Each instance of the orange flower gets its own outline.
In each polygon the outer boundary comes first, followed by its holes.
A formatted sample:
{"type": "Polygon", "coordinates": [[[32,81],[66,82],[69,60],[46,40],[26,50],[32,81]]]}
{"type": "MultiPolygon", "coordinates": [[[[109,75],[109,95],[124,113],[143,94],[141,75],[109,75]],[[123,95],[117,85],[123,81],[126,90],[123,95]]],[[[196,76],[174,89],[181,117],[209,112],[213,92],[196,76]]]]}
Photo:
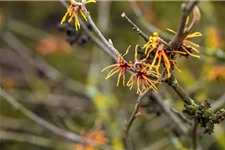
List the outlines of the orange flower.
{"type": "Polygon", "coordinates": [[[171,66],[175,67],[179,72],[181,72],[176,65],[176,60],[170,59],[170,57],[168,57],[168,54],[171,53],[177,53],[184,54],[181,52],[173,50],[175,51],[166,50],[158,49],[157,50],[155,54],[155,56],[152,62],[149,66],[150,66],[150,69],[153,69],[151,68],[155,69],[157,74],[160,75],[159,71],[161,64],[162,60],[163,62],[163,63],[168,75],[169,78],[171,74],[171,72],[170,74],[171,66]],[[172,62],[172,65],[171,64],[172,62]]]}
{"type": "Polygon", "coordinates": [[[141,94],[144,91],[150,88],[152,88],[157,94],[157,86],[156,88],[155,83],[159,83],[159,82],[149,79],[148,76],[153,76],[158,77],[153,70],[151,73],[151,71],[147,71],[146,66],[145,68],[141,68],[141,66],[136,73],[132,73],[131,77],[127,83],[127,87],[128,86],[130,87],[130,91],[133,87],[135,82],[137,82],[137,94],[141,94]]]}
{"type": "Polygon", "coordinates": [[[142,62],[143,61],[138,61],[137,56],[138,45],[136,45],[135,52],[135,60],[136,64],[134,64],[137,70],[137,72],[132,74],[128,82],[127,81],[127,86],[131,87],[130,88],[130,91],[133,87],[135,82],[137,82],[137,94],[139,94],[148,89],[151,88],[157,93],[157,86],[156,88],[155,83],[160,83],[156,81],[150,79],[149,76],[153,76],[157,78],[160,76],[158,75],[157,75],[155,71],[151,70],[147,70],[147,66],[146,63],[142,62]]]}
{"type": "Polygon", "coordinates": [[[39,41],[38,42],[36,48],[36,52],[40,55],[44,56],[45,55],[51,54],[57,52],[69,53],[72,50],[70,45],[64,40],[60,38],[53,36],[49,35],[51,36],[48,36],[44,38],[39,41]]]}
{"type": "MultiPolygon", "coordinates": [[[[192,54],[191,51],[193,50],[198,53],[200,52],[194,47],[199,47],[199,45],[194,43],[189,40],[188,39],[196,37],[199,37],[203,35],[199,32],[194,32],[194,33],[187,35],[183,41],[181,45],[181,48],[185,51],[186,55],[189,55],[193,57],[200,58],[200,56],[192,54]]],[[[177,34],[174,30],[170,29],[167,29],[167,30],[176,35],[177,34]]],[[[187,17],[186,24],[187,25],[189,21],[189,17],[187,17]]]]}
{"type": "MultiPolygon", "coordinates": [[[[186,53],[186,55],[189,55],[193,57],[200,58],[200,56],[192,54],[190,51],[191,50],[193,50],[198,53],[200,52],[194,47],[199,47],[199,45],[194,43],[195,42],[192,42],[189,40],[188,39],[196,37],[199,37],[203,35],[199,32],[194,32],[194,33],[187,35],[185,39],[183,41],[181,45],[181,47],[186,53]]],[[[175,34],[177,34],[174,30],[170,29],[166,29],[169,31],[175,34]]]]}
{"type": "Polygon", "coordinates": [[[149,41],[142,47],[145,49],[145,53],[146,55],[147,53],[146,58],[148,58],[151,52],[155,49],[156,49],[159,43],[159,39],[158,34],[157,32],[154,32],[152,37],[151,35],[149,38],[149,41]],[[150,49],[149,51],[149,47],[151,47],[150,49]]]}
{"type": "Polygon", "coordinates": [[[9,79],[4,79],[1,81],[1,85],[4,89],[9,90],[16,88],[16,87],[18,84],[16,80],[8,78],[9,79]]]}
{"type": "Polygon", "coordinates": [[[208,75],[208,78],[213,81],[214,80],[221,79],[225,80],[225,67],[223,66],[222,66],[216,65],[218,66],[214,66],[210,71],[208,75]]]}
{"type": "MultiPolygon", "coordinates": [[[[98,144],[104,144],[108,142],[108,138],[105,137],[105,132],[102,130],[98,129],[88,133],[83,133],[82,136],[88,139],[93,141],[98,144]]],[[[95,147],[83,144],[76,144],[75,146],[75,150],[97,150],[97,148],[95,147]]]]}
{"type": "MultiPolygon", "coordinates": [[[[80,30],[80,24],[78,18],[78,13],[80,12],[84,19],[87,21],[87,18],[83,12],[81,8],[81,5],[81,3],[76,2],[75,0],[70,0],[71,4],[61,21],[61,25],[64,21],[65,22],[66,19],[69,14],[70,18],[68,21],[69,22],[71,22],[74,16],[75,22],[75,26],[77,32],[79,28],[80,30]],[[80,4],[79,6],[78,4],[79,4],[80,4]]],[[[94,0],[90,0],[86,2],[86,4],[91,3],[96,3],[96,1],[94,0]]]]}
{"type": "Polygon", "coordinates": [[[160,76],[159,68],[160,70],[161,63],[163,60],[164,66],[166,69],[169,78],[170,74],[171,64],[172,62],[173,67],[174,67],[179,71],[181,71],[177,68],[176,63],[176,61],[174,60],[170,60],[169,53],[173,53],[186,54],[185,52],[181,52],[176,50],[163,50],[163,44],[160,44],[160,43],[157,31],[152,34],[154,35],[149,37],[149,41],[144,45],[145,50],[146,58],[148,58],[151,53],[154,52],[154,56],[153,60],[151,64],[148,64],[146,65],[150,67],[150,70],[155,69],[158,76],[159,74],[160,76]],[[156,50],[156,52],[153,51],[156,50]],[[150,49],[148,48],[151,47],[150,49]]]}
{"type": "Polygon", "coordinates": [[[126,62],[125,61],[123,57],[128,53],[131,46],[131,44],[127,49],[125,54],[124,55],[120,54],[119,53],[118,59],[118,63],[105,67],[101,72],[105,71],[107,69],[114,67],[108,74],[106,77],[106,79],[110,78],[110,77],[119,72],[118,78],[117,81],[117,86],[119,85],[120,79],[122,75],[123,81],[123,86],[125,86],[125,71],[130,69],[133,65],[130,61],[130,63],[126,62]]]}

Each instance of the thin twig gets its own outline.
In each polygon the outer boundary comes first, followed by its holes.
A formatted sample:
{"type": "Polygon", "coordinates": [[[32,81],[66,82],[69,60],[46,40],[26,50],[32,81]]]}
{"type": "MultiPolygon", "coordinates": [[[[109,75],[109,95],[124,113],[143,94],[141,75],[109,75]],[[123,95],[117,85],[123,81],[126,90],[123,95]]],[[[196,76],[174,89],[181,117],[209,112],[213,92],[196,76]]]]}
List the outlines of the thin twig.
{"type": "Polygon", "coordinates": [[[138,33],[145,41],[149,41],[149,39],[147,35],[143,32],[141,31],[139,27],[135,24],[126,16],[125,12],[124,11],[121,15],[121,17],[123,17],[134,27],[132,29],[138,33]]]}
{"type": "MultiPolygon", "coordinates": [[[[125,18],[128,22],[129,23],[132,25],[132,29],[136,32],[147,42],[149,41],[149,40],[148,36],[135,24],[124,12],[121,14],[121,17],[125,18]]],[[[158,37],[158,38],[160,41],[162,43],[166,46],[168,46],[168,43],[164,40],[162,38],[158,37]]]]}
{"type": "Polygon", "coordinates": [[[166,138],[163,138],[153,143],[153,144],[142,149],[140,150],[158,150],[162,149],[167,145],[171,143],[171,141],[168,137],[164,137],[166,138]]]}
{"type": "Polygon", "coordinates": [[[156,94],[152,92],[150,95],[150,98],[156,102],[161,108],[164,113],[169,119],[175,123],[176,127],[178,127],[183,134],[187,134],[188,132],[188,127],[174,114],[172,112],[170,108],[172,107],[169,106],[164,104],[162,97],[158,94],[156,94]]]}
{"type": "Polygon", "coordinates": [[[126,120],[125,127],[125,137],[126,143],[128,147],[129,150],[132,150],[133,149],[129,138],[129,132],[130,128],[132,125],[132,124],[136,118],[138,114],[139,108],[141,104],[142,99],[150,92],[150,89],[149,89],[145,91],[141,94],[139,96],[137,100],[137,102],[134,107],[134,109],[131,115],[127,121],[126,120]]]}
{"type": "Polygon", "coordinates": [[[7,29],[14,32],[34,40],[40,40],[44,37],[45,37],[49,34],[39,29],[33,27],[23,22],[7,17],[6,20],[7,18],[6,26],[7,24],[7,29]]]}
{"type": "Polygon", "coordinates": [[[190,125],[192,125],[192,121],[187,118],[184,114],[181,113],[183,112],[181,112],[176,109],[172,107],[171,106],[170,110],[182,119],[182,120],[190,125]]]}
{"type": "MultiPolygon", "coordinates": [[[[104,51],[110,56],[117,62],[118,60],[118,56],[119,54],[117,50],[112,43],[111,39],[107,40],[98,28],[92,19],[90,13],[86,8],[85,5],[86,0],[83,0],[82,3],[83,3],[82,8],[82,10],[85,15],[86,16],[89,23],[92,27],[95,32],[101,40],[101,41],[92,34],[94,33],[90,32],[90,31],[82,20],[82,19],[79,18],[79,21],[82,27],[85,31],[95,43],[100,48],[104,51]]],[[[69,7],[67,3],[63,0],[60,0],[60,1],[66,9],[67,8],[69,7]]],[[[128,72],[130,73],[135,72],[136,72],[136,69],[132,67],[131,68],[128,72]]],[[[124,59],[124,63],[126,63],[127,62],[125,58],[124,59]]]]}
{"type": "Polygon", "coordinates": [[[0,86],[0,95],[5,98],[5,100],[11,104],[14,107],[19,110],[30,119],[32,120],[38,124],[55,133],[65,138],[72,140],[72,141],[86,144],[90,145],[94,145],[96,144],[92,141],[76,134],[69,132],[58,127],[52,124],[40,117],[35,114],[26,108],[22,105],[7,92],[3,89],[0,86]]]}
{"type": "Polygon", "coordinates": [[[7,31],[6,30],[2,36],[2,39],[15,51],[21,56],[24,58],[31,64],[40,70],[49,78],[54,81],[58,82],[64,79],[64,84],[67,88],[78,93],[80,93],[84,94],[84,85],[70,78],[65,79],[64,75],[46,62],[45,60],[38,56],[37,56],[34,58],[32,57],[31,50],[14,36],[11,32],[7,31]]]}
{"type": "Polygon", "coordinates": [[[200,138],[199,140],[200,136],[200,125],[196,119],[194,124],[193,131],[192,139],[193,145],[193,150],[202,150],[201,146],[200,145],[200,138]]]}
{"type": "MultiPolygon", "coordinates": [[[[116,56],[108,47],[105,47],[107,46],[103,43],[102,42],[102,41],[97,38],[88,28],[82,19],[79,18],[79,21],[82,27],[90,38],[99,48],[105,52],[110,56],[116,61],[118,60],[117,54],[116,56]]],[[[60,0],[61,4],[67,9],[69,6],[66,2],[65,0],[60,0]]]]}
{"type": "Polygon", "coordinates": [[[161,30],[147,21],[144,16],[142,12],[138,6],[137,5],[136,1],[130,0],[129,0],[131,7],[136,15],[138,19],[146,29],[148,29],[150,32],[154,33],[152,32],[158,32],[159,34],[163,39],[170,38],[171,36],[165,32],[161,30]]]}
{"type": "Polygon", "coordinates": [[[137,102],[134,107],[134,109],[131,115],[125,125],[125,131],[126,135],[128,135],[130,128],[134,120],[136,119],[140,105],[142,100],[150,91],[150,89],[149,89],[145,91],[141,94],[139,96],[137,100],[137,102]]]}
{"type": "Polygon", "coordinates": [[[213,103],[212,102],[211,106],[213,112],[224,106],[225,102],[225,92],[222,96],[213,103]]]}
{"type": "MultiPolygon", "coordinates": [[[[95,24],[91,17],[90,12],[88,12],[85,6],[86,5],[82,5],[82,10],[87,18],[88,21],[92,27],[94,31],[95,31],[98,36],[103,42],[111,51],[116,57],[119,55],[117,50],[115,48],[104,36],[95,24]]],[[[87,0],[82,0],[82,3],[85,3],[86,1],[87,0]]]]}
{"type": "Polygon", "coordinates": [[[64,149],[75,146],[74,145],[74,143],[70,142],[60,141],[60,143],[57,141],[56,140],[54,141],[48,138],[38,136],[27,134],[21,133],[17,133],[9,131],[0,130],[0,141],[7,140],[19,142],[22,142],[32,144],[43,147],[48,148],[60,149],[64,149]]]}

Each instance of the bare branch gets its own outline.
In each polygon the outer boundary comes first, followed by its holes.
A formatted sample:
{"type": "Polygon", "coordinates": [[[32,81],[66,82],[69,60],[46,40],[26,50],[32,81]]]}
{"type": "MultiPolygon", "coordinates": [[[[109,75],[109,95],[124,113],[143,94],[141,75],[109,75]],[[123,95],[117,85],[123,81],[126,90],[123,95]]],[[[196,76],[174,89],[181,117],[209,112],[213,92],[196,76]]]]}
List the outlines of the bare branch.
{"type": "MultiPolygon", "coordinates": [[[[82,5],[82,10],[87,18],[88,21],[93,28],[93,29],[96,33],[98,36],[103,42],[111,51],[116,57],[117,60],[118,53],[114,46],[110,44],[106,38],[105,38],[101,32],[97,27],[93,21],[90,14],[87,10],[85,6],[86,5],[82,5]]],[[[82,4],[83,2],[85,0],[82,0],[82,4]]]]}
{"type": "Polygon", "coordinates": [[[144,16],[139,7],[137,6],[136,1],[129,0],[131,7],[136,15],[138,19],[146,29],[147,29],[151,32],[153,33],[154,32],[158,32],[161,37],[166,39],[167,37],[170,38],[171,36],[165,32],[161,30],[147,21],[144,17],[144,16]]]}
{"type": "Polygon", "coordinates": [[[182,119],[182,120],[190,125],[192,125],[192,121],[190,120],[181,112],[172,107],[171,106],[170,110],[182,119]]]}
{"type": "Polygon", "coordinates": [[[194,124],[193,131],[192,139],[193,143],[193,150],[202,150],[201,146],[200,145],[200,138],[199,140],[200,136],[200,125],[196,119],[194,124]]]}
{"type": "Polygon", "coordinates": [[[162,149],[167,145],[171,143],[171,141],[168,137],[164,137],[166,138],[163,138],[157,141],[151,145],[146,147],[140,150],[158,150],[162,149]]]}
{"type": "Polygon", "coordinates": [[[70,142],[60,141],[60,143],[57,141],[56,140],[54,141],[48,138],[32,135],[28,134],[12,132],[8,131],[0,130],[0,140],[8,140],[12,141],[21,142],[32,144],[43,147],[50,148],[63,149],[68,148],[74,146],[74,143],[70,142]]]}
{"type": "Polygon", "coordinates": [[[188,126],[187,126],[174,114],[172,112],[170,108],[172,107],[169,106],[164,104],[164,102],[162,98],[159,94],[156,94],[152,92],[150,95],[150,98],[156,102],[161,108],[165,115],[174,123],[175,123],[176,127],[178,127],[183,134],[187,134],[188,132],[188,126]]]}
{"type": "Polygon", "coordinates": [[[127,122],[126,120],[125,127],[125,134],[128,136],[130,128],[134,120],[136,119],[140,105],[142,100],[150,91],[150,89],[149,89],[145,91],[141,94],[139,96],[137,100],[137,103],[136,103],[133,111],[131,115],[128,120],[127,122]]]}
{"type": "Polygon", "coordinates": [[[40,117],[35,114],[26,108],[18,102],[17,101],[17,100],[13,98],[10,94],[0,87],[0,95],[5,98],[6,101],[8,102],[14,107],[19,110],[30,119],[35,122],[49,130],[65,138],[72,140],[72,141],[81,143],[91,145],[97,145],[92,141],[76,134],[69,132],[58,127],[52,124],[40,117]]]}
{"type": "MultiPolygon", "coordinates": [[[[79,18],[79,21],[82,27],[85,31],[87,34],[96,45],[110,56],[111,56],[116,62],[118,58],[117,55],[114,54],[109,48],[110,47],[105,47],[107,46],[95,36],[88,28],[85,24],[82,19],[79,18]]],[[[60,1],[65,8],[67,9],[69,6],[66,2],[67,1],[61,0],[60,1]]],[[[111,44],[109,41],[108,43],[111,45],[111,44]]]]}
{"type": "Polygon", "coordinates": [[[193,10],[193,17],[192,22],[187,29],[186,32],[190,33],[192,30],[193,29],[194,29],[199,22],[201,17],[201,15],[198,7],[196,5],[193,10]]]}
{"type": "Polygon", "coordinates": [[[125,137],[126,143],[128,147],[128,150],[132,150],[132,148],[133,150],[132,145],[129,138],[129,132],[130,128],[132,125],[132,124],[136,118],[138,114],[139,108],[141,104],[142,99],[150,92],[150,89],[149,89],[145,91],[141,94],[139,96],[137,100],[137,103],[135,105],[132,113],[128,120],[125,122],[125,137]]]}
{"type": "MultiPolygon", "coordinates": [[[[171,50],[176,49],[178,48],[184,39],[188,34],[190,32],[189,30],[185,30],[185,26],[186,24],[187,18],[190,13],[197,4],[199,2],[196,0],[192,0],[187,4],[183,3],[181,6],[181,10],[182,14],[178,30],[177,29],[177,33],[176,35],[169,44],[169,47],[171,50]]],[[[190,27],[191,30],[194,27],[190,27]]],[[[192,23],[192,25],[196,25],[194,24],[192,23]]]]}
{"type": "MultiPolygon", "coordinates": [[[[17,53],[24,58],[31,64],[40,70],[49,78],[54,81],[58,82],[64,78],[65,78],[63,74],[50,65],[43,59],[41,57],[37,56],[34,58],[32,57],[31,50],[14,36],[11,32],[7,31],[6,30],[2,36],[2,39],[17,53]]],[[[64,80],[64,85],[69,89],[79,93],[84,93],[84,85],[72,79],[68,78],[64,80]]]]}
{"type": "Polygon", "coordinates": [[[138,33],[146,42],[150,40],[149,39],[147,35],[139,29],[139,27],[135,24],[126,16],[125,12],[124,11],[121,15],[121,17],[125,18],[133,27],[132,29],[138,33]]]}
{"type": "MultiPolygon", "coordinates": [[[[149,41],[149,40],[148,36],[135,24],[124,12],[121,14],[121,17],[125,18],[128,22],[129,23],[132,25],[132,29],[136,32],[147,42],[149,41]]],[[[168,46],[168,43],[164,40],[162,38],[158,37],[158,39],[161,41],[159,42],[164,44],[164,46],[168,46]]]]}
{"type": "Polygon", "coordinates": [[[225,104],[225,92],[222,96],[213,103],[212,102],[211,108],[212,106],[212,111],[214,111],[218,110],[218,109],[223,107],[225,104]]]}

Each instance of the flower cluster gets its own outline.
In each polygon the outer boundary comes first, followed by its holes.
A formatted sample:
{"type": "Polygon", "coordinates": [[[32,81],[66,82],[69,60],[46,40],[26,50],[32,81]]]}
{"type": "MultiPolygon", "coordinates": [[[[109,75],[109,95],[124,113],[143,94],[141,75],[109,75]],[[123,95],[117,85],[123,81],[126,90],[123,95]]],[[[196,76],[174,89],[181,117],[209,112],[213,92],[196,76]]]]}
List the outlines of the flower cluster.
{"type": "MultiPolygon", "coordinates": [[[[70,17],[68,21],[69,22],[71,22],[74,17],[75,28],[77,32],[80,28],[80,23],[78,19],[78,15],[79,11],[80,13],[85,20],[87,21],[87,17],[86,16],[82,10],[81,8],[82,4],[83,3],[80,3],[74,0],[70,0],[70,4],[71,2],[69,9],[68,7],[67,11],[61,21],[61,23],[62,25],[64,21],[65,22],[67,18],[67,16],[71,16],[70,17]]],[[[87,0],[85,4],[92,3],[96,3],[96,1],[94,0],[89,0],[88,2],[87,0]]]]}
{"type": "MultiPolygon", "coordinates": [[[[138,58],[138,45],[136,45],[135,50],[135,54],[134,61],[127,62],[123,57],[128,54],[131,46],[128,47],[124,55],[118,53],[118,62],[103,69],[102,72],[109,68],[113,68],[106,77],[106,80],[118,72],[117,87],[119,84],[122,75],[123,86],[128,86],[131,90],[136,82],[137,86],[137,94],[141,94],[144,90],[151,89],[157,93],[157,84],[160,84],[160,80],[162,79],[162,72],[167,74],[168,79],[171,75],[171,71],[175,69],[181,72],[178,68],[176,64],[176,59],[175,55],[178,54],[182,56],[191,56],[199,58],[199,56],[192,54],[192,50],[199,52],[196,48],[192,47],[193,46],[198,47],[198,45],[188,40],[194,37],[198,37],[202,35],[199,31],[192,34],[186,36],[186,37],[183,41],[178,49],[174,50],[170,50],[168,46],[164,40],[159,37],[157,31],[152,34],[154,35],[149,37],[149,41],[142,46],[144,50],[144,58],[140,60],[138,58]],[[131,71],[131,76],[126,85],[125,83],[126,81],[125,79],[125,71],[131,71]]],[[[176,32],[170,29],[168,30],[176,34],[176,32]]]]}
{"type": "Polygon", "coordinates": [[[120,54],[118,56],[118,62],[103,69],[102,72],[106,70],[106,69],[113,68],[108,74],[106,77],[106,79],[110,78],[112,76],[117,73],[118,73],[117,86],[119,85],[120,79],[122,75],[123,86],[127,86],[130,87],[130,91],[133,87],[135,82],[137,83],[137,94],[139,94],[143,92],[145,90],[150,88],[157,92],[157,88],[154,84],[159,83],[157,80],[151,79],[149,78],[151,77],[155,77],[155,79],[157,79],[159,77],[156,72],[150,69],[147,63],[145,63],[145,59],[141,60],[138,60],[138,45],[136,45],[135,50],[135,58],[134,62],[131,61],[127,62],[124,58],[124,56],[127,55],[130,49],[131,45],[127,48],[125,55],[120,54]],[[125,71],[132,71],[132,75],[126,85],[125,81],[125,71]]]}
{"type": "MultiPolygon", "coordinates": [[[[178,68],[176,64],[176,54],[183,56],[190,56],[198,58],[201,57],[192,52],[200,53],[195,47],[199,47],[200,46],[190,41],[191,38],[203,36],[200,32],[195,32],[186,36],[179,47],[174,50],[169,48],[168,44],[164,40],[159,37],[157,32],[154,32],[152,36],[150,36],[148,40],[141,48],[144,49],[144,53],[140,59],[138,59],[138,49],[140,47],[136,44],[135,51],[135,56],[134,61],[126,61],[124,58],[128,53],[131,47],[131,45],[128,47],[125,54],[120,54],[117,50],[118,56],[117,63],[106,67],[102,71],[102,72],[106,70],[111,68],[111,71],[107,74],[106,79],[108,79],[114,75],[118,73],[117,84],[115,85],[119,86],[120,81],[122,77],[122,82],[123,86],[128,86],[131,90],[136,82],[137,85],[137,95],[148,89],[151,89],[157,92],[157,84],[159,84],[162,79],[162,77],[166,74],[169,79],[172,73],[171,71],[175,69],[181,72],[178,68]],[[126,82],[125,74],[126,70],[131,72],[131,76],[127,83],[126,82]]],[[[66,21],[68,15],[70,17],[67,22],[71,22],[74,17],[75,28],[76,30],[80,29],[80,23],[78,17],[79,12],[86,21],[88,21],[87,17],[83,11],[82,6],[89,3],[96,3],[96,0],[80,1],[70,0],[70,6],[61,21],[61,24],[66,21]]],[[[176,35],[177,33],[171,29],[166,29],[176,35]]],[[[187,26],[189,18],[187,18],[186,25],[187,26]]]]}

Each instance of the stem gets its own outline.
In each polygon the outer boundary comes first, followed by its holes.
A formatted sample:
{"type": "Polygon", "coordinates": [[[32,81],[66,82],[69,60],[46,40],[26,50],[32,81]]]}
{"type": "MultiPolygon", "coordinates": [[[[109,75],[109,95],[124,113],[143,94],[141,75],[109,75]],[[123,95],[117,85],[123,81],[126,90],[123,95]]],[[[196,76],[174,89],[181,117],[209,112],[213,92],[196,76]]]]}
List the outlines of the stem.
{"type": "Polygon", "coordinates": [[[161,96],[152,92],[150,95],[150,98],[156,102],[161,108],[161,109],[168,118],[172,121],[173,121],[183,134],[187,134],[188,133],[188,129],[186,125],[172,112],[170,108],[172,107],[169,106],[164,104],[163,100],[161,96]]]}
{"type": "Polygon", "coordinates": [[[195,103],[185,92],[182,87],[181,87],[176,79],[173,74],[172,74],[170,78],[165,81],[169,84],[168,85],[172,87],[173,89],[180,97],[186,104],[191,105],[195,104],[195,103]]]}
{"type": "Polygon", "coordinates": [[[131,115],[128,120],[127,122],[126,120],[125,127],[125,137],[126,143],[128,147],[129,150],[132,150],[133,149],[131,145],[131,143],[129,137],[129,131],[133,123],[137,116],[139,108],[141,104],[142,99],[149,93],[150,89],[149,89],[145,91],[141,94],[139,96],[137,100],[137,102],[134,107],[134,109],[131,115]]]}
{"type": "Polygon", "coordinates": [[[193,150],[201,150],[202,149],[200,145],[200,140],[199,142],[200,138],[199,140],[200,136],[200,125],[196,119],[195,120],[193,131],[193,136],[192,134],[193,138],[192,136],[193,146],[193,150]]]}
{"type": "Polygon", "coordinates": [[[181,6],[182,15],[181,18],[178,30],[177,29],[177,33],[176,35],[169,44],[169,48],[172,50],[177,49],[188,34],[190,31],[190,30],[186,32],[183,31],[185,31],[185,27],[187,18],[193,9],[196,4],[197,6],[198,1],[196,0],[192,0],[186,5],[184,2],[181,6]]]}
{"type": "Polygon", "coordinates": [[[126,15],[124,11],[121,15],[121,17],[125,18],[132,26],[133,28],[132,29],[138,33],[147,43],[149,40],[148,36],[143,32],[141,31],[139,27],[135,24],[134,25],[134,21],[133,23],[126,15]]]}

